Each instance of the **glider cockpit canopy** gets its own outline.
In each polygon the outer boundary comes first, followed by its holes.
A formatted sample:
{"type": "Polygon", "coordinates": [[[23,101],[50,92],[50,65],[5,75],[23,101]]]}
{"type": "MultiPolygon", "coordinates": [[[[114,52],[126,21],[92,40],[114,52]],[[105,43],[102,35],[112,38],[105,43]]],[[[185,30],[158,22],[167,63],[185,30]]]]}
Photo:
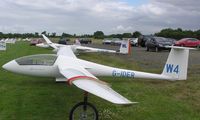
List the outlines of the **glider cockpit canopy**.
{"type": "Polygon", "coordinates": [[[32,55],[23,57],[16,59],[16,62],[20,65],[39,65],[50,66],[54,65],[55,62],[57,58],[57,55],[51,54],[40,54],[38,55],[32,55]]]}

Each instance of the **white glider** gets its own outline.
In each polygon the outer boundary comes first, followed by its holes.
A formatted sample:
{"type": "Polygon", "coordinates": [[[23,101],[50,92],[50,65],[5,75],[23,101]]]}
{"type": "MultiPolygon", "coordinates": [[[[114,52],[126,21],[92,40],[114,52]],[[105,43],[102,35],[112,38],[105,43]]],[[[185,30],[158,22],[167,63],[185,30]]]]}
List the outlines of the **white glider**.
{"type": "Polygon", "coordinates": [[[43,38],[45,39],[46,43],[35,44],[37,45],[35,46],[46,48],[50,47],[54,48],[55,51],[59,51],[57,50],[61,47],[70,46],[75,53],[78,52],[97,52],[112,53],[128,54],[130,53],[130,52],[131,44],[130,46],[130,41],[126,40],[123,40],[120,46],[120,47],[119,51],[104,49],[95,48],[91,47],[81,46],[80,42],[77,39],[76,42],[74,45],[66,45],[54,43],[49,40],[46,36],[42,34],[43,38]]]}
{"type": "Polygon", "coordinates": [[[172,46],[172,48],[162,73],[158,74],[143,72],[133,70],[129,70],[112,67],[107,66],[84,60],[77,58],[73,52],[70,46],[66,46],[60,48],[57,53],[57,55],[53,54],[46,54],[32,55],[19,58],[11,61],[2,66],[3,68],[9,71],[17,73],[22,74],[37,76],[52,77],[56,78],[56,81],[66,81],[70,84],[73,84],[79,88],[102,98],[113,103],[118,104],[130,104],[135,103],[130,101],[113,90],[108,84],[104,82],[99,80],[96,76],[107,76],[118,77],[141,78],[151,79],[172,80],[186,80],[187,78],[188,57],[190,48],[176,47],[172,46]]]}

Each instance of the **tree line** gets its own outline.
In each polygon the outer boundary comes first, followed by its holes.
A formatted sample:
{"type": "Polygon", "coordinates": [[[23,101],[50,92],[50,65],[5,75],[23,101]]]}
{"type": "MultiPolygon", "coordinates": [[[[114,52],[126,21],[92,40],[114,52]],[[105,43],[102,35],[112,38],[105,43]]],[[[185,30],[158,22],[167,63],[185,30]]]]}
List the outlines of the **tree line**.
{"type": "Polygon", "coordinates": [[[139,37],[141,35],[143,35],[138,31],[134,31],[136,32],[130,33],[116,34],[106,35],[101,31],[97,31],[90,35],[90,34],[77,35],[75,34],[62,33],[61,35],[56,34],[56,32],[50,33],[46,33],[48,32],[44,31],[40,33],[36,32],[34,33],[6,33],[0,32],[0,36],[1,40],[3,38],[37,38],[42,37],[41,34],[43,34],[47,36],[48,37],[53,37],[70,38],[94,38],[98,39],[109,38],[124,38],[139,37]]]}
{"type": "MultiPolygon", "coordinates": [[[[75,38],[94,38],[98,39],[109,38],[129,38],[134,37],[134,38],[138,37],[142,35],[142,33],[138,31],[131,33],[114,34],[106,35],[102,32],[104,31],[97,31],[93,33],[95,34],[89,34],[79,35],[73,34],[63,33],[60,35],[56,34],[56,32],[50,33],[44,31],[40,33],[39,32],[31,33],[6,33],[0,32],[0,36],[1,40],[3,38],[36,38],[41,37],[41,34],[44,34],[49,37],[55,37],[70,38],[74,37],[75,38]]],[[[200,29],[195,31],[189,30],[184,30],[180,28],[175,29],[169,28],[165,29],[163,29],[159,32],[154,34],[156,36],[171,38],[178,39],[176,40],[183,38],[191,37],[200,39],[200,29]]]]}
{"type": "Polygon", "coordinates": [[[93,37],[97,39],[110,38],[121,38],[119,39],[126,38],[130,38],[134,37],[135,38],[141,36],[139,35],[143,35],[138,31],[136,31],[132,33],[128,33],[118,34],[104,35],[105,34],[101,31],[98,31],[94,32],[94,33],[93,37]]]}
{"type": "Polygon", "coordinates": [[[169,38],[173,38],[178,40],[184,38],[195,38],[200,39],[200,29],[195,31],[189,30],[184,30],[180,28],[175,29],[167,28],[168,29],[164,29],[157,33],[155,33],[155,36],[157,36],[169,38]]]}

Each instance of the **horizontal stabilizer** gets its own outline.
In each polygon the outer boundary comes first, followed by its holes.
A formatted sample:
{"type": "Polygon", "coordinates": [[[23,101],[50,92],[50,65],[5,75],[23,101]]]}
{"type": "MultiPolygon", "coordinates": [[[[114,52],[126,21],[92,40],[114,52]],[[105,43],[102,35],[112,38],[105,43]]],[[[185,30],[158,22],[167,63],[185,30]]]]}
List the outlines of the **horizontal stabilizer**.
{"type": "Polygon", "coordinates": [[[186,47],[174,46],[164,46],[167,48],[180,49],[185,49],[194,50],[198,50],[195,48],[186,47]]]}
{"type": "Polygon", "coordinates": [[[46,36],[42,34],[43,38],[44,38],[48,45],[57,50],[58,48],[55,44],[50,41],[46,36]]]}

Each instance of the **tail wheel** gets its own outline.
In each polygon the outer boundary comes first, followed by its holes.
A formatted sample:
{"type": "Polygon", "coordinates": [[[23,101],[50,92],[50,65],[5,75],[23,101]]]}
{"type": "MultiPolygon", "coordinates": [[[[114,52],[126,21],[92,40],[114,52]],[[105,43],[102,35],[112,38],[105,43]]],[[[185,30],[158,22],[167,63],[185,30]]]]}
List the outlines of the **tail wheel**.
{"type": "Polygon", "coordinates": [[[79,103],[74,106],[70,112],[70,119],[68,120],[98,120],[98,112],[96,108],[90,103],[81,102],[79,103]]]}

